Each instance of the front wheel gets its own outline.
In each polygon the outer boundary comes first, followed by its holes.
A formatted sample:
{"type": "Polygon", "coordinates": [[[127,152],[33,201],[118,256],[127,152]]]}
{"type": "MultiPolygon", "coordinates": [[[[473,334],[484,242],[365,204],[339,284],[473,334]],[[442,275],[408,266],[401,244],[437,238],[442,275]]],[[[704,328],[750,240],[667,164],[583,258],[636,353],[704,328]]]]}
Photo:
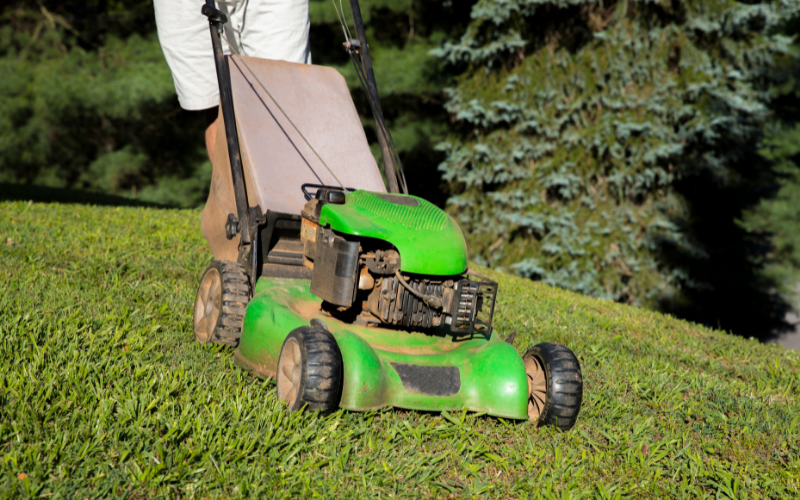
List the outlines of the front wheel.
{"type": "Polygon", "coordinates": [[[318,327],[302,327],[294,330],[284,340],[278,363],[276,381],[278,398],[287,403],[291,411],[297,411],[303,408],[314,411],[329,412],[338,408],[341,397],[343,378],[343,365],[341,353],[334,337],[325,329],[318,327]]]}
{"type": "Polygon", "coordinates": [[[536,422],[538,426],[554,426],[563,431],[571,429],[576,422],[582,401],[583,389],[582,375],[579,363],[574,353],[565,346],[555,343],[541,343],[529,349],[523,357],[528,381],[528,415],[530,421],[536,422]]]}

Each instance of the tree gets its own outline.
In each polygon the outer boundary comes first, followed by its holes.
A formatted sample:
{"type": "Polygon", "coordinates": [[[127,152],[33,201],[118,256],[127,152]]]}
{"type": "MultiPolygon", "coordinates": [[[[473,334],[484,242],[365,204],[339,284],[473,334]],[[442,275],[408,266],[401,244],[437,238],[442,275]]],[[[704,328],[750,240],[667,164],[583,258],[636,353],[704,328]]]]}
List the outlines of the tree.
{"type": "Polygon", "coordinates": [[[786,304],[761,269],[770,247],[769,234],[748,231],[736,222],[776,184],[778,172],[757,152],[773,99],[769,91],[787,75],[777,69],[781,60],[791,56],[790,39],[777,32],[784,21],[797,15],[798,3],[756,2],[746,4],[725,0],[620,1],[604,3],[588,0],[480,0],[472,10],[472,21],[458,42],[444,44],[437,55],[462,72],[445,105],[455,120],[455,132],[440,146],[447,156],[441,167],[454,192],[447,203],[466,231],[475,261],[597,297],[665,310],[744,335],[762,335],[781,326],[786,304]]]}
{"type": "Polygon", "coordinates": [[[795,62],[800,50],[797,37],[800,32],[800,19],[794,18],[788,21],[781,33],[794,39],[792,55],[784,59],[778,68],[786,73],[782,82],[771,90],[773,118],[767,125],[765,139],[762,144],[761,155],[771,161],[781,180],[774,188],[774,195],[763,199],[745,214],[743,225],[750,232],[769,232],[773,249],[765,262],[764,273],[778,285],[781,292],[796,304],[798,296],[796,288],[800,278],[800,206],[797,202],[800,197],[800,125],[797,120],[800,115],[800,67],[795,62]]]}
{"type": "Polygon", "coordinates": [[[122,0],[94,3],[76,0],[62,2],[42,1],[35,4],[17,0],[3,7],[0,29],[0,164],[0,180],[63,187],[78,187],[173,205],[189,206],[204,202],[210,179],[210,165],[203,147],[203,123],[190,113],[184,112],[178,106],[171,76],[156,39],[152,2],[140,0],[122,0]]]}
{"type": "MultiPolygon", "coordinates": [[[[0,67],[7,76],[0,83],[0,180],[93,190],[172,205],[197,206],[205,202],[210,176],[210,165],[204,151],[202,119],[179,108],[171,78],[156,38],[152,2],[140,0],[42,2],[36,5],[17,0],[3,8],[0,23],[0,67]]],[[[437,166],[443,157],[433,146],[446,136],[447,122],[442,91],[450,77],[439,60],[428,53],[437,43],[467,25],[470,4],[452,6],[444,2],[371,0],[362,3],[385,113],[406,168],[413,192],[444,203],[444,194],[437,166]]],[[[343,47],[342,27],[332,2],[325,0],[310,1],[312,55],[315,63],[334,66],[346,75],[376,155],[380,156],[369,108],[343,47]]],[[[342,4],[344,20],[351,20],[347,2],[342,4]]]]}

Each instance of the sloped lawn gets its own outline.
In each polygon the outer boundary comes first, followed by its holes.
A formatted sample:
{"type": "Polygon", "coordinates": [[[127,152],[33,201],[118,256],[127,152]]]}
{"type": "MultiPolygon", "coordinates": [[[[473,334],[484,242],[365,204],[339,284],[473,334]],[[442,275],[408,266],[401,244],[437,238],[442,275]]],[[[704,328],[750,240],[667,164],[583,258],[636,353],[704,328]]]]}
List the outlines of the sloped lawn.
{"type": "Polygon", "coordinates": [[[339,412],[326,418],[286,413],[276,399],[274,386],[237,369],[230,351],[196,344],[191,335],[191,308],[197,279],[211,258],[199,229],[199,211],[0,202],[0,498],[90,498],[116,496],[132,498],[325,497],[421,497],[648,498],[683,497],[779,498],[800,496],[800,353],[741,339],[658,314],[592,299],[498,273],[486,272],[501,283],[496,327],[505,334],[516,331],[516,349],[544,341],[564,342],[578,354],[585,378],[585,398],[578,424],[568,434],[469,413],[431,414],[392,410],[363,413],[339,412]]]}

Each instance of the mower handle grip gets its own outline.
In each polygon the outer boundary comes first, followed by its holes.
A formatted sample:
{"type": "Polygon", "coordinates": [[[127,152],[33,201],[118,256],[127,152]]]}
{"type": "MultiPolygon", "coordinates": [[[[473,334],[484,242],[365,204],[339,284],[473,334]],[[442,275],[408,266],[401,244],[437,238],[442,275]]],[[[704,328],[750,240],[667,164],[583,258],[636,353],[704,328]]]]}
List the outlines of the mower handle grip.
{"type": "Polygon", "coordinates": [[[207,17],[210,22],[216,22],[224,24],[228,21],[227,16],[219,10],[207,4],[203,4],[201,9],[201,13],[207,17]]]}

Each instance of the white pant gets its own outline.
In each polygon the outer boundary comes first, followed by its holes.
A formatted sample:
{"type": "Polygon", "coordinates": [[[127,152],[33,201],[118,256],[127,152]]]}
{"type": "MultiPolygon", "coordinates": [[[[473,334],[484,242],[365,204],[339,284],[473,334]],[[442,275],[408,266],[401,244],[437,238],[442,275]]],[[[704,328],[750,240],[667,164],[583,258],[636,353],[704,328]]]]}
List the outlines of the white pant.
{"type": "MultiPolygon", "coordinates": [[[[181,107],[187,110],[198,110],[215,107],[219,104],[219,93],[208,20],[200,11],[205,0],[154,0],[158,36],[164,54],[171,71],[181,107]]],[[[224,26],[224,34],[239,54],[263,58],[310,64],[308,0],[219,0],[216,6],[227,15],[228,21],[224,26]]],[[[230,49],[223,38],[222,44],[224,53],[230,54],[230,49]]]]}

